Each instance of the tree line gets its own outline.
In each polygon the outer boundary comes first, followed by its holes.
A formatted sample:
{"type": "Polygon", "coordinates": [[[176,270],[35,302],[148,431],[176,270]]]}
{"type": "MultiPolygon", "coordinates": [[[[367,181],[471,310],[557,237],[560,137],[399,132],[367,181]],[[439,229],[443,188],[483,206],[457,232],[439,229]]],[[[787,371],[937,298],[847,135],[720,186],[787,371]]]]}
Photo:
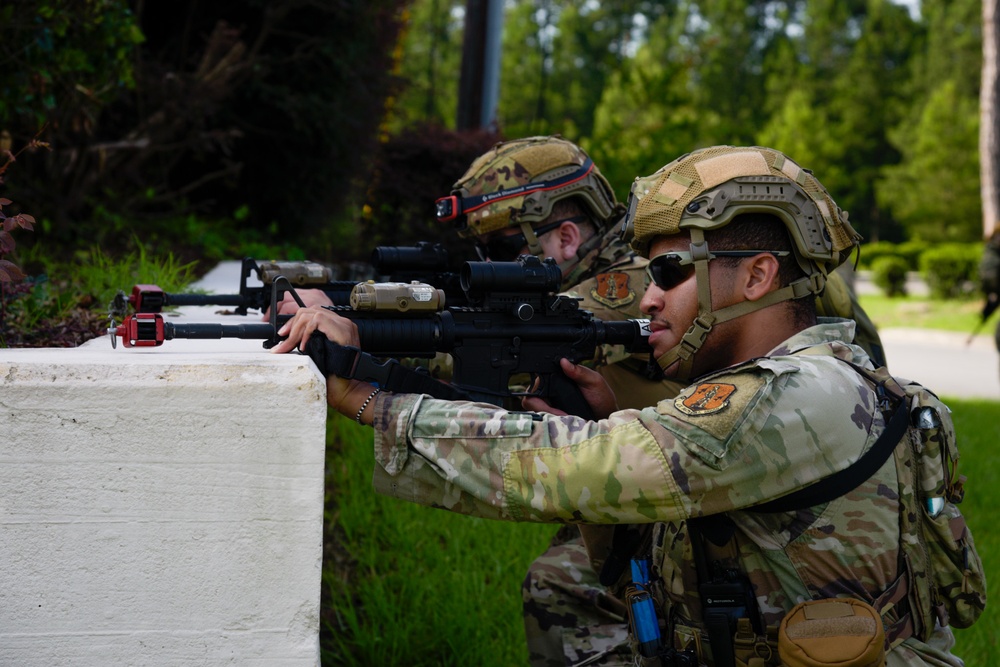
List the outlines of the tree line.
{"type": "Polygon", "coordinates": [[[206,236],[190,219],[212,220],[299,241],[320,259],[343,259],[383,242],[404,243],[442,236],[431,218],[431,206],[481,151],[499,139],[555,132],[580,143],[591,153],[624,201],[632,180],[697,147],[721,143],[770,145],[817,173],[868,241],[975,241],[982,235],[978,135],[983,30],[981,0],[944,0],[914,6],[875,0],[505,0],[498,125],[479,131],[455,132],[465,7],[464,0],[370,0],[366,2],[279,0],[92,0],[9,0],[0,7],[0,59],[6,72],[0,84],[0,149],[19,156],[5,173],[0,193],[37,218],[36,236],[69,246],[83,239],[111,245],[133,237],[206,236]]]}
{"type": "MultiPolygon", "coordinates": [[[[584,145],[624,198],[634,176],[649,174],[673,158],[701,146],[724,143],[767,145],[783,151],[820,176],[866,239],[896,241],[912,238],[930,242],[979,240],[981,231],[978,137],[982,33],[980,0],[953,0],[906,6],[885,0],[610,0],[594,1],[510,0],[506,2],[498,125],[506,137],[557,132],[584,145]]],[[[416,121],[453,123],[461,37],[462,0],[416,0],[404,39],[403,78],[409,84],[396,106],[394,120],[401,128],[416,121]]]]}

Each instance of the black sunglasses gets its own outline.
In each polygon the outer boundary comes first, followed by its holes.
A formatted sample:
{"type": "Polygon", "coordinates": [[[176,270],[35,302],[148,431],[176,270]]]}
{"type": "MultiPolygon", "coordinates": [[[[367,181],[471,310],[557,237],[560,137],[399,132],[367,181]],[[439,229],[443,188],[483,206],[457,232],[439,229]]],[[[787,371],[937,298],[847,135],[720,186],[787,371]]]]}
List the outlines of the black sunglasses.
{"type": "MultiPolygon", "coordinates": [[[[646,267],[646,273],[649,279],[662,290],[667,291],[672,289],[681,284],[691,276],[695,269],[691,253],[687,251],[671,251],[656,256],[650,259],[646,267]]],[[[768,253],[778,257],[788,255],[789,251],[755,250],[736,250],[732,251],[711,251],[708,256],[709,260],[719,257],[751,257],[763,253],[768,253]]]]}
{"type": "MultiPolygon", "coordinates": [[[[477,253],[481,260],[502,261],[515,261],[528,244],[524,233],[505,236],[499,235],[487,241],[476,240],[475,245],[477,253]]],[[[554,230],[565,222],[573,222],[578,224],[586,221],[586,217],[572,217],[547,224],[534,229],[535,237],[540,237],[544,234],[554,230]]]]}

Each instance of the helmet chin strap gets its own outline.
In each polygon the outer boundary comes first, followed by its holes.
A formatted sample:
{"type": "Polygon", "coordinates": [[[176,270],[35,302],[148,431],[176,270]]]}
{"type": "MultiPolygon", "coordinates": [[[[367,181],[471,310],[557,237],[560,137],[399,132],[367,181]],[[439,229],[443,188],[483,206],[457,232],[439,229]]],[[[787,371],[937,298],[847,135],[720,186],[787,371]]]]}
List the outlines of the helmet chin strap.
{"type": "Polygon", "coordinates": [[[690,251],[694,262],[698,303],[698,314],[678,344],[655,360],[664,371],[675,363],[680,362],[674,377],[685,382],[693,379],[693,366],[696,353],[702,348],[709,333],[716,324],[734,319],[780,302],[803,297],[810,293],[819,294],[825,285],[826,276],[820,272],[796,281],[787,286],[770,292],[757,301],[744,301],[713,311],[712,306],[709,271],[709,249],[702,229],[692,228],[690,251]]]}
{"type": "Polygon", "coordinates": [[[521,221],[519,225],[528,247],[529,253],[539,258],[543,258],[544,251],[539,239],[534,230],[530,222],[521,221]]]}

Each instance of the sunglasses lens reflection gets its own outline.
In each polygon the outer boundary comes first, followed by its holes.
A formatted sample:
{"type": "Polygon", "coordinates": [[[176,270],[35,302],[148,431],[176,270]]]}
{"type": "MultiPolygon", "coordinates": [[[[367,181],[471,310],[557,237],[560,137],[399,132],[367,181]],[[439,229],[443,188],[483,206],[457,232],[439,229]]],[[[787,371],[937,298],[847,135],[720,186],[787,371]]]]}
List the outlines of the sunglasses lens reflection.
{"type": "Polygon", "coordinates": [[[679,257],[668,255],[653,258],[649,264],[649,273],[653,282],[662,290],[670,290],[685,281],[692,273],[694,269],[693,265],[681,265],[679,257]]]}

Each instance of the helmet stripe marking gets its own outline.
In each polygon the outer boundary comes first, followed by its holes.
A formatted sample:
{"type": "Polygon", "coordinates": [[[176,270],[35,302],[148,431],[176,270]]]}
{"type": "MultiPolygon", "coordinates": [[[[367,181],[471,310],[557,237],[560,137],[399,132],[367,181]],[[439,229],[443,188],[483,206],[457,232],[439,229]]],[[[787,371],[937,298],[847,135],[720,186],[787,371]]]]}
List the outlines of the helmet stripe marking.
{"type": "Polygon", "coordinates": [[[462,214],[468,214],[488,204],[505,199],[521,195],[528,192],[543,191],[550,190],[566,186],[586,178],[594,167],[593,161],[588,158],[578,170],[562,178],[538,183],[531,183],[491,193],[462,198],[462,214]],[[466,208],[466,203],[473,204],[466,208]]]}

